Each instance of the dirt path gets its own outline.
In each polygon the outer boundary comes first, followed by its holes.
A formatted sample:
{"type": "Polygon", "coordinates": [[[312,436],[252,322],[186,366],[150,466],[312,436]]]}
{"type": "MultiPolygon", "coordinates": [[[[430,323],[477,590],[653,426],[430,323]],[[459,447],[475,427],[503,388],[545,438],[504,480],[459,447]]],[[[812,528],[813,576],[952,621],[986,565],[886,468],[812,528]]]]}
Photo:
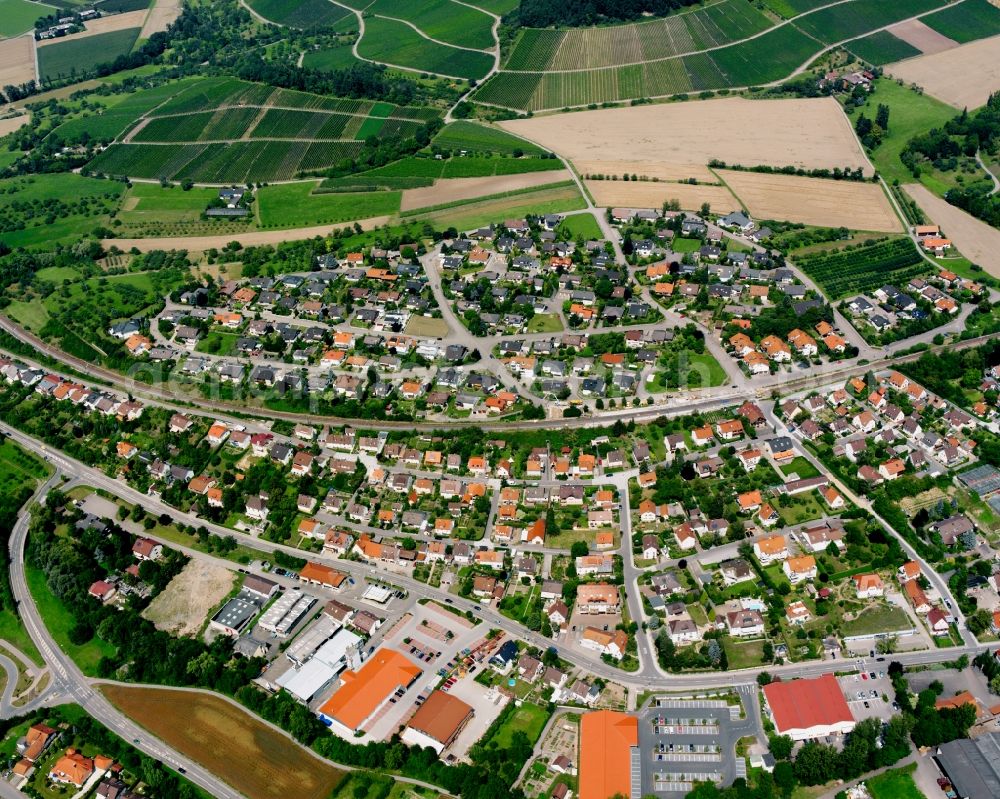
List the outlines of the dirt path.
{"type": "Polygon", "coordinates": [[[907,184],[902,187],[913,198],[932,221],[940,225],[945,235],[953,241],[960,252],[973,262],[978,264],[993,277],[1000,278],[1000,231],[975,218],[933,194],[921,184],[907,184]]]}
{"type": "Polygon", "coordinates": [[[336,224],[281,230],[270,230],[202,236],[104,239],[102,243],[105,248],[115,247],[127,251],[134,247],[143,253],[153,250],[185,250],[193,252],[199,252],[214,248],[219,249],[224,248],[229,242],[238,241],[244,246],[254,246],[271,245],[328,235],[333,231],[358,224],[367,230],[386,224],[390,220],[389,215],[355,221],[346,221],[336,224]]]}

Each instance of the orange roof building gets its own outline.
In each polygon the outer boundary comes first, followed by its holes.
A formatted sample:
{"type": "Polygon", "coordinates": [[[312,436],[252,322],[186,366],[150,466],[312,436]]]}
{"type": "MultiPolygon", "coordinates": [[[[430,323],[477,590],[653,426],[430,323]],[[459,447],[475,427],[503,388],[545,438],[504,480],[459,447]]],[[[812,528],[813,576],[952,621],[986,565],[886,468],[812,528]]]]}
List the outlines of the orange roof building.
{"type": "Polygon", "coordinates": [[[615,711],[603,710],[585,714],[581,718],[580,733],[579,799],[604,799],[616,795],[631,796],[631,750],[638,746],[638,722],[637,717],[615,711]]]}
{"type": "Polygon", "coordinates": [[[53,766],[49,773],[49,779],[55,782],[64,783],[82,787],[94,771],[94,761],[73,749],[68,749],[65,755],[59,758],[53,766]]]}
{"type": "Polygon", "coordinates": [[[794,741],[834,734],[846,734],[854,728],[855,720],[835,676],[830,673],[814,679],[798,679],[788,682],[773,682],[763,687],[767,710],[779,735],[789,735],[794,741]]]}
{"type": "Polygon", "coordinates": [[[429,746],[433,748],[440,754],[442,750],[451,745],[471,718],[474,712],[471,706],[457,697],[438,690],[430,694],[427,699],[412,716],[402,736],[403,741],[420,747],[429,746]]]}
{"type": "Polygon", "coordinates": [[[299,579],[304,582],[309,582],[336,588],[342,584],[346,577],[344,573],[325,565],[310,561],[300,570],[299,579]]]}
{"type": "Polygon", "coordinates": [[[348,670],[341,675],[342,684],[329,700],[324,703],[319,711],[321,715],[353,733],[361,728],[389,699],[400,688],[406,689],[422,674],[422,670],[413,664],[397,650],[382,647],[358,671],[348,670]]]}

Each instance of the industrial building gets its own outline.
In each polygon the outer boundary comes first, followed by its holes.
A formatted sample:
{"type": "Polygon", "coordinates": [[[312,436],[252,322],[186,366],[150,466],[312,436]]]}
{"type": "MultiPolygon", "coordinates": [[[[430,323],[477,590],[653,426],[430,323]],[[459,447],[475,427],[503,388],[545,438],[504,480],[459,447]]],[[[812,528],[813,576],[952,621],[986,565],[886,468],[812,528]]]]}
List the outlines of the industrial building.
{"type": "Polygon", "coordinates": [[[411,718],[401,737],[403,741],[413,746],[434,748],[439,754],[451,745],[475,713],[470,705],[453,695],[437,690],[432,693],[411,718]]]}
{"type": "Polygon", "coordinates": [[[788,682],[777,681],[764,686],[765,707],[779,735],[787,735],[796,740],[819,738],[835,734],[845,734],[854,729],[855,720],[837,680],[833,674],[825,674],[818,678],[793,680],[788,682]]]}

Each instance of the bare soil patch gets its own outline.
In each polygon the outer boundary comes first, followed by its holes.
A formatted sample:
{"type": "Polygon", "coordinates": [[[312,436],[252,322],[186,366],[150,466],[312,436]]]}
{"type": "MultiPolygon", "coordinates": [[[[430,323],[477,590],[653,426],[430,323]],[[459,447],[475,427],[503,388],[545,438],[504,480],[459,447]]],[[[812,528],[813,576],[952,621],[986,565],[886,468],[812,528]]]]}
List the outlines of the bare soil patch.
{"type": "Polygon", "coordinates": [[[919,86],[930,95],[959,109],[967,108],[972,109],[984,105],[992,93],[1000,89],[1000,35],[958,46],[943,52],[913,58],[887,65],[885,71],[895,77],[919,86]]]}
{"type": "MultiPolygon", "coordinates": [[[[184,249],[190,252],[203,252],[211,248],[222,249],[231,241],[238,241],[245,246],[260,246],[329,235],[332,231],[352,226],[355,221],[346,221],[338,224],[279,230],[257,231],[201,236],[191,236],[115,239],[104,240],[105,246],[109,247],[113,244],[126,252],[134,247],[142,252],[160,249],[184,249]]],[[[387,223],[390,216],[381,216],[356,221],[365,229],[369,230],[387,223]]]]}
{"type": "Polygon", "coordinates": [[[957,42],[932,29],[920,20],[914,19],[899,23],[888,28],[888,32],[926,54],[931,54],[951,49],[958,46],[957,42]]]}
{"type": "Polygon", "coordinates": [[[679,165],[706,164],[713,158],[732,164],[783,166],[791,165],[808,169],[838,166],[862,167],[868,175],[874,171],[859,145],[839,104],[831,98],[774,100],[749,100],[738,97],[703,101],[663,104],[587,111],[499,122],[502,128],[529,139],[576,162],[601,161],[614,152],[621,161],[679,165]]]}
{"type": "Polygon", "coordinates": [[[26,113],[0,118],[0,138],[19,129],[30,121],[30,114],[26,113]]]}
{"type": "Polygon", "coordinates": [[[403,190],[400,209],[404,211],[429,207],[456,201],[476,198],[566,181],[572,178],[567,170],[555,170],[551,171],[489,177],[437,179],[432,186],[415,189],[403,190]]]}
{"type": "Polygon", "coordinates": [[[154,0],[153,6],[149,11],[139,36],[140,41],[147,39],[154,33],[165,31],[170,23],[174,21],[180,15],[182,8],[181,0],[154,0]]]}
{"type": "Polygon", "coordinates": [[[754,218],[793,222],[830,227],[845,227],[855,230],[886,232],[902,232],[902,225],[879,184],[844,181],[786,175],[720,170],[719,174],[754,218]]]}
{"type": "Polygon", "coordinates": [[[114,684],[103,684],[98,687],[112,704],[175,749],[199,763],[250,799],[282,799],[295,796],[299,799],[327,799],[344,777],[344,773],[296,743],[284,734],[233,703],[211,693],[178,689],[143,688],[114,684]]]}
{"type": "Polygon", "coordinates": [[[993,277],[1000,278],[1000,231],[975,218],[933,194],[921,184],[905,184],[904,189],[914,199],[929,218],[940,226],[945,236],[951,239],[963,255],[973,262],[978,264],[993,277]]]}
{"type": "Polygon", "coordinates": [[[700,182],[717,183],[717,178],[705,164],[684,164],[657,162],[638,163],[633,161],[615,160],[576,160],[572,163],[581,176],[592,175],[617,176],[620,178],[625,174],[657,179],[665,181],[679,181],[694,178],[700,182]]]}
{"type": "Polygon", "coordinates": [[[698,210],[704,202],[709,203],[715,212],[724,213],[740,209],[740,203],[726,187],[718,185],[693,184],[644,181],[584,181],[597,207],[618,207],[660,209],[665,201],[677,200],[684,210],[698,210]]]}
{"type": "Polygon", "coordinates": [[[200,630],[208,613],[231,591],[234,581],[234,575],[229,569],[198,559],[193,559],[184,568],[150,604],[142,614],[158,628],[174,635],[194,635],[200,630]]]}
{"type": "Polygon", "coordinates": [[[141,27],[145,20],[148,10],[140,10],[105,16],[85,23],[85,30],[70,37],[45,40],[37,43],[41,47],[67,41],[71,38],[75,40],[105,33],[141,27]]]}
{"type": "Polygon", "coordinates": [[[0,86],[7,85],[18,85],[36,79],[34,49],[35,43],[33,35],[28,34],[23,36],[0,40],[0,86]]]}

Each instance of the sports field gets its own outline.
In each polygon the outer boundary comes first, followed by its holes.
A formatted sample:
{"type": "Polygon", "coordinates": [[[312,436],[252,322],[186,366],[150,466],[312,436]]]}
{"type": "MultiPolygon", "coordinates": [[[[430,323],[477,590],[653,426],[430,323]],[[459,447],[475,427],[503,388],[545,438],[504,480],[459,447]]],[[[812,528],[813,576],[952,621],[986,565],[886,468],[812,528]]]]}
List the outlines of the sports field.
{"type": "Polygon", "coordinates": [[[299,799],[327,799],[345,774],[248,712],[216,695],[179,689],[158,689],[104,684],[99,688],[110,702],[154,735],[203,766],[250,799],[284,799],[293,795],[299,799]]]}
{"type": "Polygon", "coordinates": [[[576,163],[605,159],[611,153],[636,165],[628,171],[643,175],[643,164],[670,165],[707,164],[712,158],[743,165],[795,166],[803,168],[860,167],[869,175],[873,170],[856,140],[849,123],[835,99],[755,100],[727,98],[702,102],[665,104],[580,112],[569,116],[548,116],[500,122],[501,127],[537,143],[576,163]]]}

